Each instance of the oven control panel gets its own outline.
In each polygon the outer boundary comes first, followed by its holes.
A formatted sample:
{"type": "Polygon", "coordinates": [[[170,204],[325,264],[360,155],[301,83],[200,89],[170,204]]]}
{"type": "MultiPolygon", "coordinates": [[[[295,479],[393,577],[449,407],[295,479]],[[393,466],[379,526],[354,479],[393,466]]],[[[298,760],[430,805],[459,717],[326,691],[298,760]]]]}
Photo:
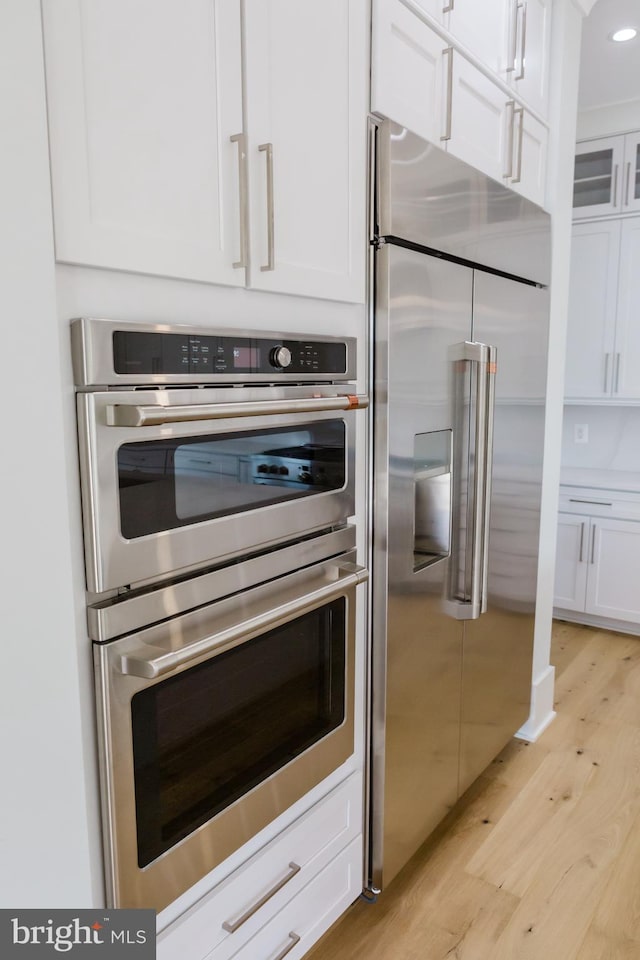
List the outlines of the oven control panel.
{"type": "Polygon", "coordinates": [[[189,374],[264,374],[276,371],[292,376],[299,374],[344,374],[346,370],[346,343],[311,340],[289,340],[275,341],[269,338],[163,333],[150,333],[116,330],[113,334],[114,371],[118,374],[154,375],[189,374]]]}

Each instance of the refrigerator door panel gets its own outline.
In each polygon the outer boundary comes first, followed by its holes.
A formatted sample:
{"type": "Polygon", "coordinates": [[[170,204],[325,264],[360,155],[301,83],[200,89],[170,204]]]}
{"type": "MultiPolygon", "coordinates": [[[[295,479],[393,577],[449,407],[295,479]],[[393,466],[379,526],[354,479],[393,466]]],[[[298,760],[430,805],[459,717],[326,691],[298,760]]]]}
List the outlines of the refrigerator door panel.
{"type": "Polygon", "coordinates": [[[461,794],[497,754],[529,715],[539,536],[539,526],[543,452],[548,330],[548,291],[476,270],[474,276],[473,338],[497,346],[493,435],[493,472],[489,521],[487,611],[476,620],[466,622],[463,650],[460,783],[461,794]]]}
{"type": "Polygon", "coordinates": [[[373,654],[372,845],[371,875],[374,885],[381,888],[391,880],[457,800],[462,623],[449,616],[445,603],[451,547],[452,455],[451,348],[470,337],[472,270],[398,247],[387,246],[377,253],[375,472],[373,654]]]}

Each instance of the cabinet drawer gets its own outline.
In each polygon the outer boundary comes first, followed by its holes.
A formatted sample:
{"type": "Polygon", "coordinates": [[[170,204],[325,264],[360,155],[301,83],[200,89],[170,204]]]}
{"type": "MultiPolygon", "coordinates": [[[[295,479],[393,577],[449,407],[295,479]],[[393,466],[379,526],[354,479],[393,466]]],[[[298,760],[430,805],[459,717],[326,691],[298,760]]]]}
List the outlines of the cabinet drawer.
{"type": "Polygon", "coordinates": [[[236,953],[231,953],[218,949],[211,955],[210,960],[284,960],[299,960],[323,934],[341,915],[360,893],[362,886],[362,837],[353,841],[257,934],[236,953]]]}
{"type": "Polygon", "coordinates": [[[231,956],[239,949],[319,871],[362,830],[362,778],[359,772],[348,779],[203,898],[158,937],[157,952],[158,960],[198,960],[226,942],[227,946],[220,955],[231,956]]]}
{"type": "Polygon", "coordinates": [[[618,491],[611,491],[600,489],[583,489],[577,488],[570,492],[561,487],[559,502],[559,510],[564,513],[585,514],[595,517],[615,517],[625,519],[636,520],[640,519],[640,495],[634,498],[634,494],[624,494],[618,491]]]}

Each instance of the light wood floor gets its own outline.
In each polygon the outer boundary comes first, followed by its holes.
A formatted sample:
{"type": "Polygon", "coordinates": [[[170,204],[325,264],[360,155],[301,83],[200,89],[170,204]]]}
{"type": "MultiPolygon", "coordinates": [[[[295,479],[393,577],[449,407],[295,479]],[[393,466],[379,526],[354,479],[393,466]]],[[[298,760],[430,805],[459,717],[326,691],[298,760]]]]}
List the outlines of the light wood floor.
{"type": "Polygon", "coordinates": [[[640,960],[640,638],[556,622],[552,660],[556,667],[556,719],[535,745],[513,740],[463,798],[458,806],[373,906],[359,900],[310,953],[312,960],[574,960],[640,960]]]}

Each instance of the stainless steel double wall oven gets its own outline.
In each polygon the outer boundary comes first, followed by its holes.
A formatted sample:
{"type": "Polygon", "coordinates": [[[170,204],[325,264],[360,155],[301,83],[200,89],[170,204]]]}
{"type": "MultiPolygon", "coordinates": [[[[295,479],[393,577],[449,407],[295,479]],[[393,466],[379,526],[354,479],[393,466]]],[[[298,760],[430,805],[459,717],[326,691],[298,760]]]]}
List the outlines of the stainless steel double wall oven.
{"type": "Polygon", "coordinates": [[[72,324],[85,547],[89,633],[94,646],[108,905],[162,909],[346,761],[354,749],[354,662],[356,589],[367,573],[355,563],[354,509],[355,411],[368,401],[355,393],[355,340],[80,319],[72,324]]]}

